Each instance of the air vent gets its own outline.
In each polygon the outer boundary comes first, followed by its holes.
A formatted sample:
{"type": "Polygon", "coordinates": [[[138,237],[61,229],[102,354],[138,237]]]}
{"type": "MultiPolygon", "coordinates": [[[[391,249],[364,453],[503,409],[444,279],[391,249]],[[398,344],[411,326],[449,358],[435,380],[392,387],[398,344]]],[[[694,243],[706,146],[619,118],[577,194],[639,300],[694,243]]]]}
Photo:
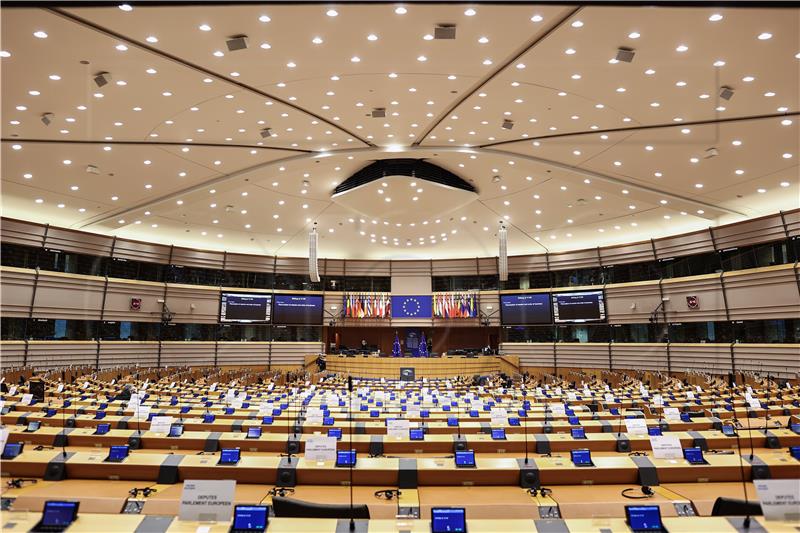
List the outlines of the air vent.
{"type": "Polygon", "coordinates": [[[371,113],[372,118],[385,118],[386,116],[386,109],[384,108],[374,108],[371,113]]]}
{"type": "Polygon", "coordinates": [[[440,24],[435,27],[434,34],[434,39],[439,40],[451,40],[456,38],[456,24],[440,24]]]}

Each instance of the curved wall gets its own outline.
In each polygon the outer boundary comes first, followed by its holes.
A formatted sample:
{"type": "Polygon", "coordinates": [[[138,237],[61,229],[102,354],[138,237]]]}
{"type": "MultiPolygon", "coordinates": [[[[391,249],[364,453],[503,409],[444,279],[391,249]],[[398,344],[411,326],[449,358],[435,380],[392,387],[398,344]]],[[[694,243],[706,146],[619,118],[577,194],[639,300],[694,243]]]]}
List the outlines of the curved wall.
{"type": "MultiPolygon", "coordinates": [[[[7,318],[160,322],[161,298],[175,314],[176,323],[217,324],[220,287],[151,282],[2,266],[0,316],[7,318]],[[142,298],[142,309],[136,312],[130,309],[131,297],[142,298]]],[[[666,297],[665,317],[667,322],[727,321],[771,319],[795,319],[800,317],[800,267],[795,263],[697,276],[604,285],[609,324],[645,324],[654,308],[666,297]],[[686,296],[698,296],[700,308],[688,309],[686,296]]],[[[520,356],[521,366],[604,368],[644,368],[675,371],[699,370],[723,373],[732,370],[756,370],[791,377],[797,375],[800,344],[587,343],[504,343],[500,345],[503,352],[520,356]]],[[[85,364],[104,367],[132,363],[147,365],[220,365],[265,364],[273,366],[302,365],[304,354],[323,351],[323,342],[73,341],[44,341],[23,340],[1,342],[3,367],[26,364],[38,367],[85,364]]],[[[556,254],[509,257],[509,272],[524,272],[583,268],[650,261],[800,237],[800,209],[718,228],[641,243],[556,254]]],[[[149,244],[3,218],[1,242],[100,256],[202,268],[306,275],[308,266],[304,258],[277,258],[213,252],[149,244]]],[[[321,260],[322,275],[374,276],[438,276],[497,275],[496,258],[417,261],[321,260]]],[[[492,326],[499,326],[499,290],[480,292],[480,303],[492,326]]],[[[332,317],[340,313],[343,292],[323,291],[325,308],[332,317]]],[[[579,287],[532,289],[528,292],[574,290],[579,287]]],[[[453,322],[429,321],[430,326],[457,326],[453,322]]]]}

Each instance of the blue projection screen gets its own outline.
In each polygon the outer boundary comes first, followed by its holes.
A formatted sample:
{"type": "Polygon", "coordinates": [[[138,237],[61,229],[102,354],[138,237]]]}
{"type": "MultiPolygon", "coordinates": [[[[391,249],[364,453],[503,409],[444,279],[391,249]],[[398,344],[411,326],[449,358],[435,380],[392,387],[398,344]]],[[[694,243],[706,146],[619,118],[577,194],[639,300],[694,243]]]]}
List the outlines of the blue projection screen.
{"type": "Polygon", "coordinates": [[[550,294],[546,293],[533,293],[531,294],[507,294],[501,295],[500,301],[501,313],[501,323],[511,325],[538,324],[547,324],[551,323],[551,311],[550,294]]]}

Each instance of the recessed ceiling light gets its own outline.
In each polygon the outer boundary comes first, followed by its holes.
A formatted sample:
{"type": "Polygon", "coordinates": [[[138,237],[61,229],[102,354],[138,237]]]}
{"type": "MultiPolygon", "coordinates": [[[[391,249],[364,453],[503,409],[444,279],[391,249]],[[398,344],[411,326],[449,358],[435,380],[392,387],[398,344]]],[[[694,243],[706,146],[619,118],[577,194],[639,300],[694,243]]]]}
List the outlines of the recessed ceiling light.
{"type": "Polygon", "coordinates": [[[766,97],[771,97],[775,96],[776,93],[771,91],[767,91],[769,92],[765,92],[764,95],[766,97]]]}
{"type": "Polygon", "coordinates": [[[760,40],[768,40],[772,38],[772,34],[767,32],[764,32],[760,34],[759,33],[758,38],[760,40]]]}
{"type": "Polygon", "coordinates": [[[628,37],[631,39],[637,39],[641,36],[639,32],[634,32],[636,31],[629,33],[628,37]]]}
{"type": "Polygon", "coordinates": [[[531,17],[531,21],[534,22],[541,22],[543,19],[544,18],[540,15],[536,14],[531,17]]]}
{"type": "Polygon", "coordinates": [[[699,162],[699,158],[695,157],[691,157],[693,158],[690,158],[690,162],[694,164],[698,163],[699,162]]]}
{"type": "Polygon", "coordinates": [[[352,56],[350,60],[351,62],[356,63],[360,62],[362,60],[357,56],[352,56]]]}
{"type": "Polygon", "coordinates": [[[202,31],[207,31],[205,32],[211,31],[212,28],[207,24],[203,24],[199,26],[199,29],[202,31]]]}
{"type": "Polygon", "coordinates": [[[487,37],[483,36],[479,38],[478,41],[481,44],[485,44],[489,42],[489,40],[487,37]]]}
{"type": "Polygon", "coordinates": [[[678,81],[677,83],[676,81],[676,86],[680,87],[684,87],[688,84],[684,81],[678,81]]]}
{"type": "Polygon", "coordinates": [[[655,74],[656,71],[654,69],[650,68],[644,71],[646,75],[651,75],[655,74]]]}
{"type": "Polygon", "coordinates": [[[793,157],[794,156],[790,153],[785,153],[781,156],[785,159],[789,159],[793,157]]]}
{"type": "Polygon", "coordinates": [[[8,51],[4,50],[0,50],[0,57],[2,58],[6,58],[11,57],[11,53],[8,51]]]}
{"type": "Polygon", "coordinates": [[[752,76],[748,76],[750,75],[743,77],[742,80],[744,82],[751,82],[755,80],[756,79],[752,76]]]}
{"type": "Polygon", "coordinates": [[[702,99],[706,99],[710,98],[710,95],[706,93],[704,93],[698,96],[700,97],[698,98],[702,99]]]}
{"type": "Polygon", "coordinates": [[[767,190],[763,188],[759,188],[758,187],[757,192],[762,194],[767,192],[767,190]]]}
{"type": "Polygon", "coordinates": [[[713,63],[714,68],[715,67],[721,67],[725,65],[727,63],[723,60],[718,60],[713,63]]]}
{"type": "Polygon", "coordinates": [[[158,42],[158,38],[154,36],[148,36],[146,39],[147,42],[152,43],[156,43],[158,42]]]}
{"type": "Polygon", "coordinates": [[[321,44],[323,43],[323,39],[321,37],[317,36],[316,36],[312,39],[312,43],[315,44],[321,44]]]}
{"type": "Polygon", "coordinates": [[[569,48],[565,50],[565,54],[570,55],[572,55],[576,53],[576,50],[572,48],[569,48]]]}
{"type": "Polygon", "coordinates": [[[402,6],[399,6],[395,8],[394,12],[399,15],[403,15],[407,13],[407,8],[406,8],[402,6]]]}
{"type": "Polygon", "coordinates": [[[780,186],[785,188],[790,186],[790,183],[786,181],[784,181],[780,183],[780,186]]]}
{"type": "Polygon", "coordinates": [[[367,40],[372,41],[376,41],[378,40],[378,36],[374,34],[370,34],[367,36],[367,40]]]}
{"type": "Polygon", "coordinates": [[[427,61],[427,57],[423,55],[421,55],[417,57],[417,61],[422,62],[423,62],[427,61]]]}
{"type": "Polygon", "coordinates": [[[146,71],[147,74],[151,74],[152,75],[157,73],[157,70],[153,68],[148,68],[146,71]]]}
{"type": "Polygon", "coordinates": [[[17,105],[16,108],[16,110],[21,111],[26,111],[27,109],[27,107],[23,105],[17,105]]]}
{"type": "Polygon", "coordinates": [[[40,204],[44,202],[44,200],[40,198],[36,198],[38,199],[35,199],[35,203],[36,203],[40,204]]]}
{"type": "Polygon", "coordinates": [[[784,119],[781,121],[781,125],[786,126],[788,126],[792,124],[792,120],[788,119],[784,119]]]}
{"type": "Polygon", "coordinates": [[[330,17],[334,17],[338,16],[338,12],[334,9],[329,9],[326,13],[326,15],[330,17]]]}
{"type": "Polygon", "coordinates": [[[723,15],[718,13],[713,13],[715,14],[710,15],[708,19],[710,21],[715,22],[719,21],[723,19],[723,15]]]}
{"type": "Polygon", "coordinates": [[[133,10],[133,7],[128,4],[122,4],[118,6],[119,9],[125,12],[129,12],[133,10]]]}
{"type": "Polygon", "coordinates": [[[128,49],[129,48],[125,45],[123,44],[119,44],[114,47],[119,51],[127,51],[128,49]]]}
{"type": "Polygon", "coordinates": [[[701,183],[696,183],[694,186],[699,189],[703,188],[703,184],[701,183]]]}
{"type": "Polygon", "coordinates": [[[266,23],[271,21],[271,19],[268,15],[264,14],[264,15],[259,16],[258,20],[263,23],[266,23]]]}
{"type": "Polygon", "coordinates": [[[295,68],[297,66],[295,62],[291,61],[290,61],[285,65],[289,68],[295,68]]]}
{"type": "Polygon", "coordinates": [[[575,21],[571,23],[571,25],[574,28],[579,28],[583,26],[584,24],[582,21],[578,20],[575,21]]]}
{"type": "Polygon", "coordinates": [[[40,30],[33,33],[34,37],[41,39],[44,39],[48,37],[48,34],[45,32],[40,30]]]}
{"type": "Polygon", "coordinates": [[[116,201],[120,198],[117,196],[111,196],[111,200],[114,201],[116,201]]]}
{"type": "Polygon", "coordinates": [[[476,10],[470,8],[466,10],[465,9],[464,14],[467,16],[471,16],[469,17],[476,15],[476,10]]]}
{"type": "Polygon", "coordinates": [[[688,51],[688,46],[682,44],[678,46],[677,45],[676,50],[678,52],[684,52],[688,51]]]}

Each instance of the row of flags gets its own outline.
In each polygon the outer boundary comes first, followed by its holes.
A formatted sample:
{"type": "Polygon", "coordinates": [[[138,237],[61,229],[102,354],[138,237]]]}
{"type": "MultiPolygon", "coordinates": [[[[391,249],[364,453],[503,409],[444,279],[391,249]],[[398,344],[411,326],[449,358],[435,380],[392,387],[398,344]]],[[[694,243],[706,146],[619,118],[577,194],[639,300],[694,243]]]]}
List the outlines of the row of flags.
{"type": "Polygon", "coordinates": [[[345,293],[344,314],[345,318],[391,318],[391,296],[387,293],[345,293]]]}
{"type": "Polygon", "coordinates": [[[478,306],[476,300],[476,294],[473,292],[451,292],[447,293],[433,293],[433,316],[436,318],[474,318],[478,316],[478,306]]]}

